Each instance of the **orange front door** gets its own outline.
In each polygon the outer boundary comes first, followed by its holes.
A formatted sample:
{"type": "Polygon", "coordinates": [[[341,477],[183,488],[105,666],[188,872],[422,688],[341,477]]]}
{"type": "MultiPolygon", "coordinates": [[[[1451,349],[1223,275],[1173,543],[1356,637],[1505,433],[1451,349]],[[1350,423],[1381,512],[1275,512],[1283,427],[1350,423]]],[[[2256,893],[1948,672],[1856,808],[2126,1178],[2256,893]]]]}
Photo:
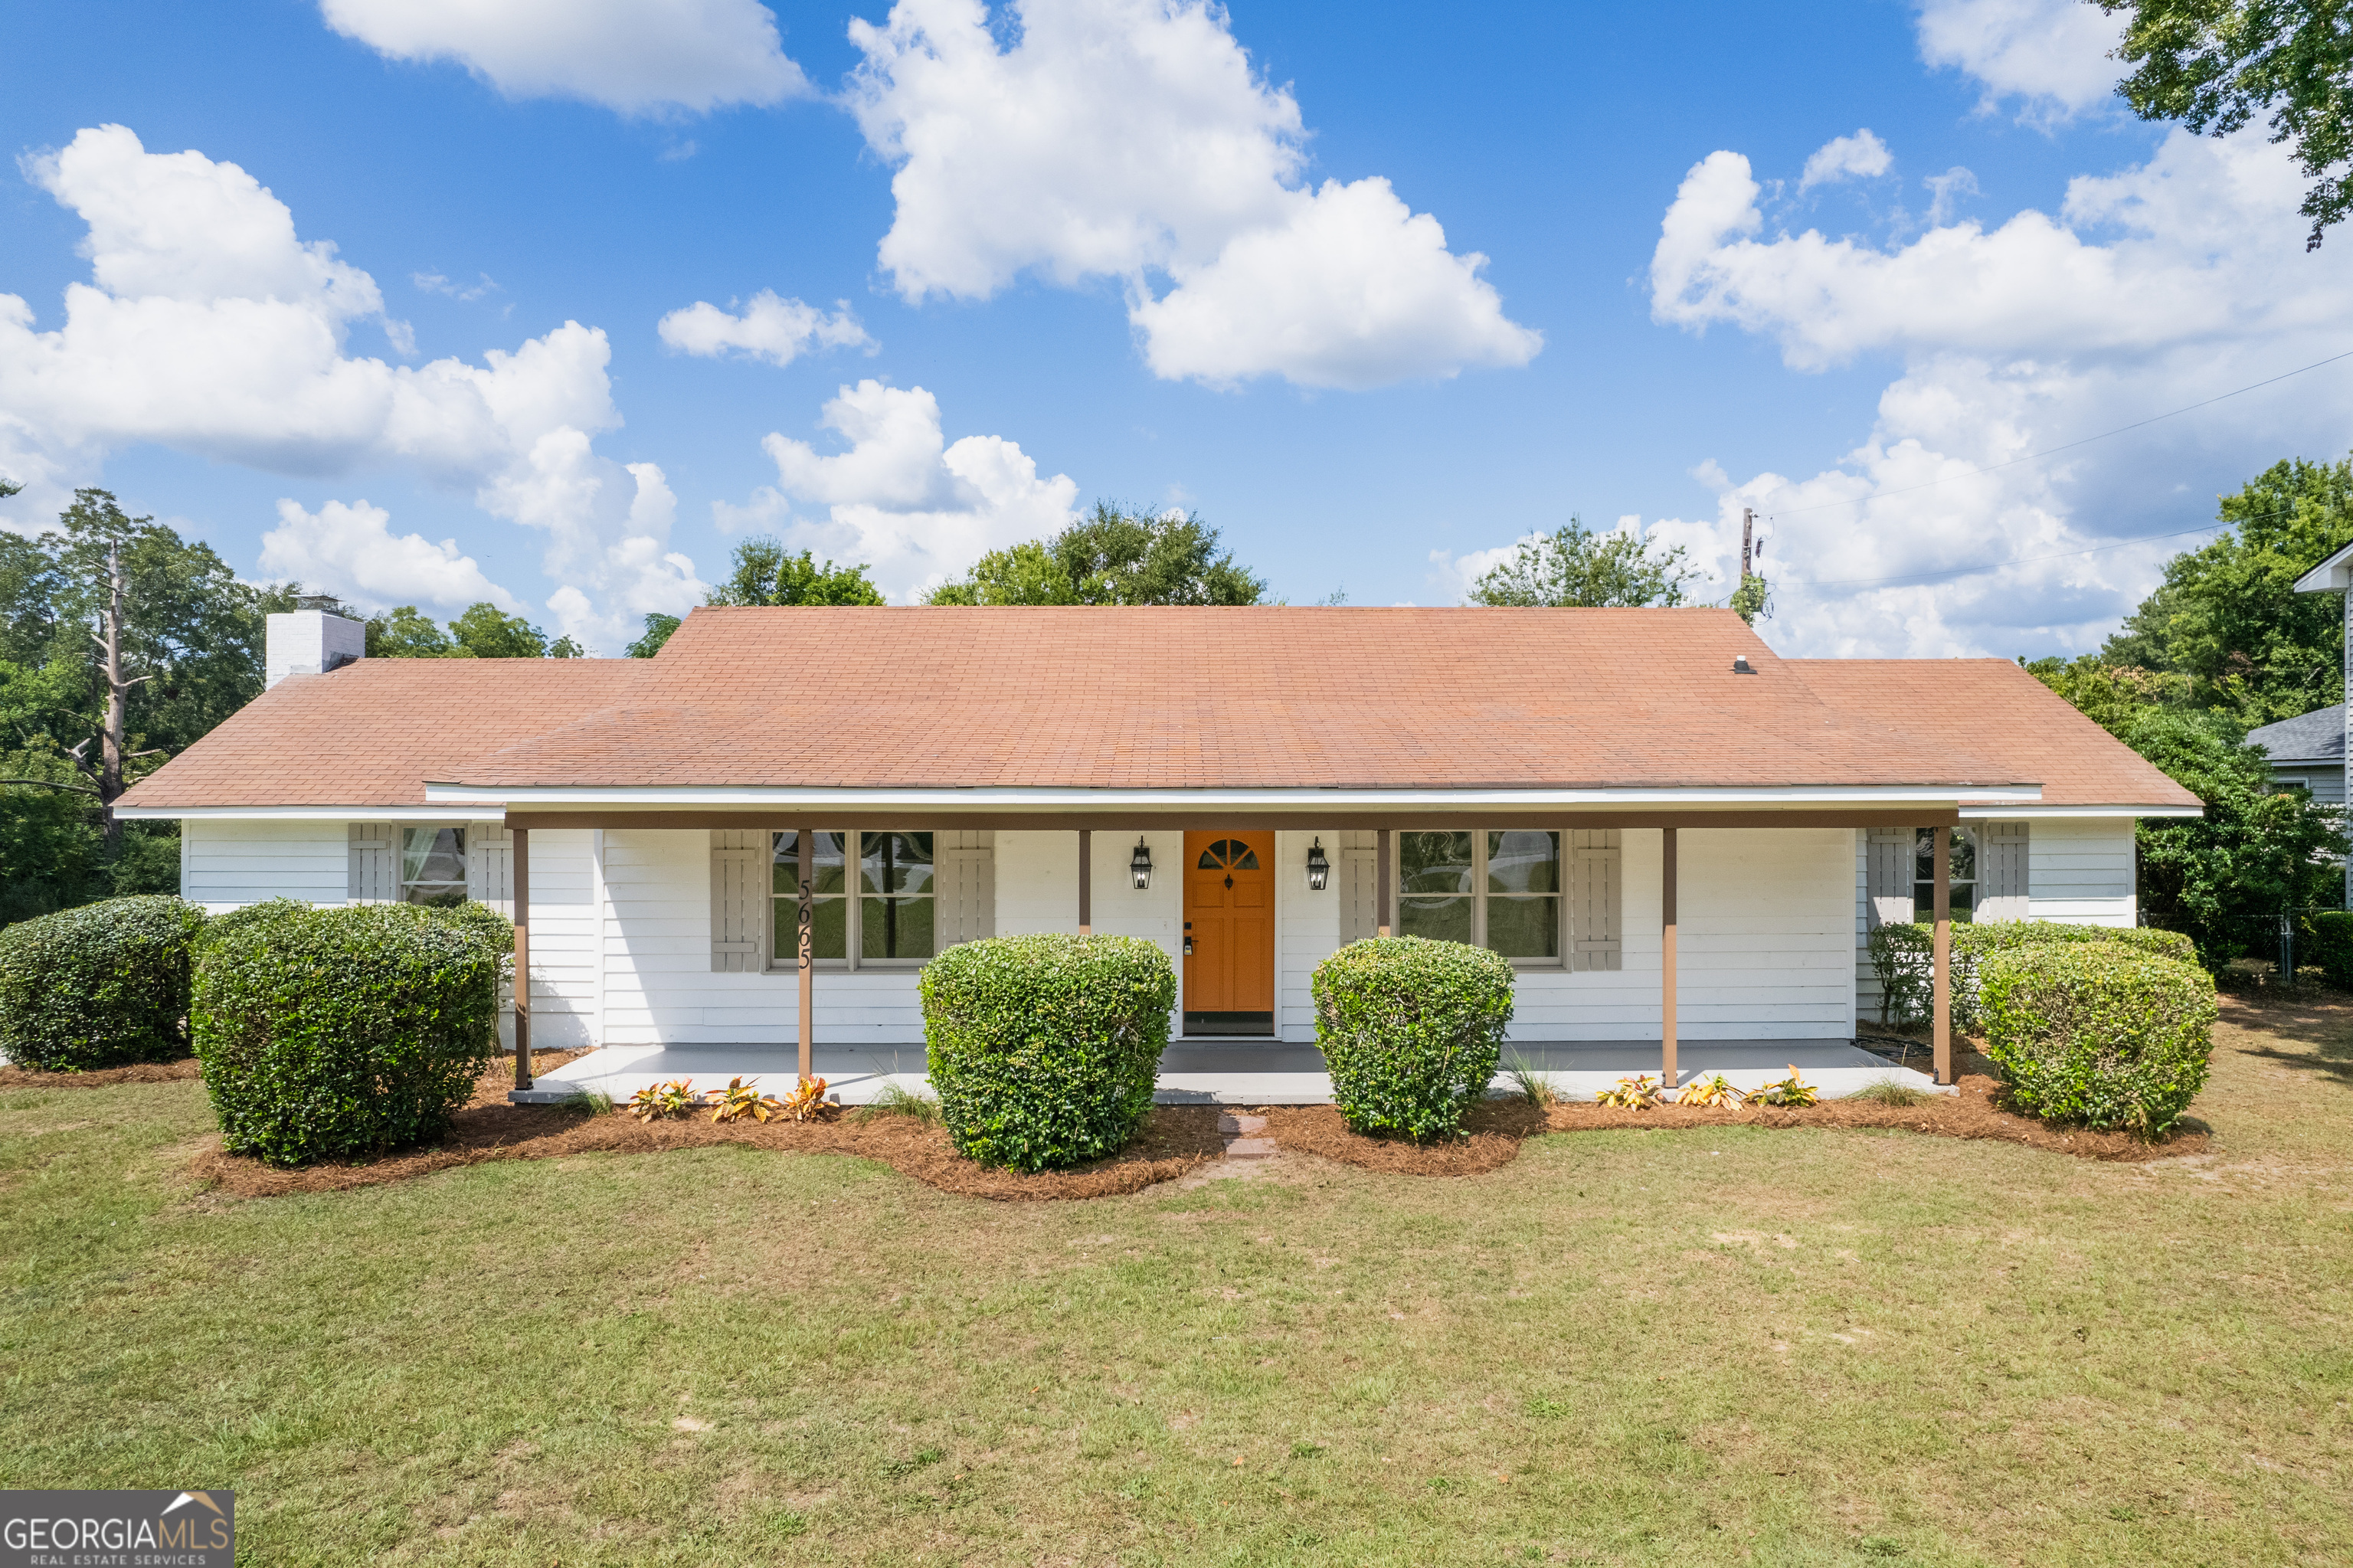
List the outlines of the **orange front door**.
{"type": "Polygon", "coordinates": [[[1188,1014],[1271,1015],[1274,997],[1273,832],[1187,832],[1185,842],[1185,921],[1189,950],[1185,960],[1184,1011],[1188,1014]]]}

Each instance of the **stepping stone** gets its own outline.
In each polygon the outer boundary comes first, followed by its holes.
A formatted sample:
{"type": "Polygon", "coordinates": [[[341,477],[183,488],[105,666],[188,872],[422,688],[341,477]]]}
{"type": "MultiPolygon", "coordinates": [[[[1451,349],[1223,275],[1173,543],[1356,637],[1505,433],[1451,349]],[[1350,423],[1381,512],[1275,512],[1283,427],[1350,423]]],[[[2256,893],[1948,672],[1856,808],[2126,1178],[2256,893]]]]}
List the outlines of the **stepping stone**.
{"type": "Polygon", "coordinates": [[[1265,1117],[1230,1112],[1224,1112],[1219,1117],[1219,1131],[1229,1138],[1239,1135],[1247,1137],[1258,1134],[1264,1130],[1266,1120],[1265,1117]]]}
{"type": "Polygon", "coordinates": [[[1255,1160],[1271,1158],[1277,1154],[1278,1147],[1272,1139],[1261,1138],[1237,1138],[1227,1140],[1225,1150],[1227,1160],[1255,1160]]]}

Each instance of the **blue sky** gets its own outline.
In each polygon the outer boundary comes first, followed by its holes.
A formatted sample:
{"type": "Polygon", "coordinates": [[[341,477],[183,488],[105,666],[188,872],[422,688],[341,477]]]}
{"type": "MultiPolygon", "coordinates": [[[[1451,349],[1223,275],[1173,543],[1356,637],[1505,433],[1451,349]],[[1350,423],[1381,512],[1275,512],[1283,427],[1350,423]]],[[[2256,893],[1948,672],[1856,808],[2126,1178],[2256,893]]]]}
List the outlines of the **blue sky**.
{"type": "Polygon", "coordinates": [[[1801,653],[2033,655],[2094,647],[2186,539],[2115,545],[2211,521],[2213,496],[2281,457],[2342,454],[2352,361],[2047,461],[2010,461],[2352,349],[2345,238],[2305,255],[2294,171],[2257,136],[2205,142],[2127,119],[2107,102],[2109,26],[2090,6],[2017,0],[1805,6],[1405,6],[1036,0],[1024,10],[939,1],[760,7],[754,0],[330,0],[14,8],[5,22],[0,252],[0,470],[29,484],[0,517],[29,527],[87,482],[212,541],[238,569],[449,613],[488,596],[612,653],[642,613],[691,604],[748,531],[873,564],[895,599],[1099,497],[1196,509],[1290,600],[1446,603],[1516,537],[1566,522],[1645,528],[1721,576],[1736,562],[1741,506],[1765,513],[1776,646],[1801,653]],[[764,291],[780,300],[765,334],[740,323],[764,291]]]}

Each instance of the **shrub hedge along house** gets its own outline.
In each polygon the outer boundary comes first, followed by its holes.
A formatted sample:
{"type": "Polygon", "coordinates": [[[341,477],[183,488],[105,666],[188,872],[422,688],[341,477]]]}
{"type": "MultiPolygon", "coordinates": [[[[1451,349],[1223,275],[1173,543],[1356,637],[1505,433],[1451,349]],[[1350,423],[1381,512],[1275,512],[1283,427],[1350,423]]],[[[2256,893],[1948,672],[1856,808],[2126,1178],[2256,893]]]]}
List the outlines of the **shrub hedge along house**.
{"type": "Polygon", "coordinates": [[[807,1070],[831,1050],[923,1057],[923,968],[949,947],[983,937],[1097,932],[1155,944],[1175,971],[1174,1042],[1301,1057],[1318,1037],[1314,971],[1344,944],[1376,936],[1440,938],[1488,949],[1512,971],[1505,1049],[1612,1042],[1673,1083],[1679,1044],[1760,1041],[1844,1043],[1876,1008],[1866,937],[1880,921],[2037,918],[2133,926],[2135,818],[2198,813],[2197,800],[2007,662],[1783,660],[1730,612],[1703,609],[953,608],[698,609],[652,660],[384,660],[358,658],[353,624],[315,609],[270,618],[270,689],[122,799],[120,814],[181,821],[184,896],[215,913],[276,896],[319,904],[486,901],[515,920],[516,1032],[539,1046],[702,1054],[677,1071],[807,1070]]]}

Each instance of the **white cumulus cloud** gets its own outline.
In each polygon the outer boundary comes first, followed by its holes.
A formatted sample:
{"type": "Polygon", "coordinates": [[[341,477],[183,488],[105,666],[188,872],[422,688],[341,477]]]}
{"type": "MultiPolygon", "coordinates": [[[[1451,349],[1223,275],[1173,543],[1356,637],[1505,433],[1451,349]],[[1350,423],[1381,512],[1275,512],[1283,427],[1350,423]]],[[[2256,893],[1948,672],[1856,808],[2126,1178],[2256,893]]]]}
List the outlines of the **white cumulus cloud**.
{"type": "Polygon", "coordinates": [[[1059,531],[1075,520],[1078,486],[1065,475],[1039,478],[1037,463],[1014,442],[997,436],[967,436],[948,443],[937,399],[922,387],[902,390],[871,378],[842,388],[824,408],[820,425],[839,437],[837,452],[820,452],[811,444],[772,432],[762,444],[778,470],[778,483],[757,491],[747,506],[715,509],[722,527],[763,526],[779,531],[788,546],[846,564],[867,564],[876,583],[892,599],[905,602],[965,570],[987,551],[1059,531]]]}
{"type": "Polygon", "coordinates": [[[405,367],[346,352],[350,323],[383,313],[376,283],[322,241],[301,241],[287,207],[242,168],[191,152],[150,154],[128,128],[85,129],[61,152],[26,161],[26,175],[86,221],[92,282],[68,286],[61,323],[44,332],[24,298],[0,293],[0,468],[45,486],[30,514],[54,512],[71,482],[90,482],[109,452],[146,442],[271,471],[316,477],[396,468],[473,495],[490,512],[545,532],[549,569],[628,606],[688,604],[700,585],[668,556],[669,490],[650,463],[627,470],[593,453],[592,435],[621,423],[610,399],[606,334],[574,322],[472,365],[452,357],[405,367]]]}
{"type": "Polygon", "coordinates": [[[1799,185],[1801,191],[1816,185],[1853,177],[1872,178],[1885,174],[1893,164],[1892,154],[1883,142],[1867,128],[1861,128],[1852,135],[1837,137],[1811,154],[1803,168],[1799,185]]]}
{"type": "Polygon", "coordinates": [[[872,351],[876,345],[844,301],[829,314],[797,299],[782,297],[764,289],[744,306],[740,314],[702,301],[665,314],[658,323],[658,335],[672,350],[712,358],[733,353],[783,366],[813,347],[863,347],[872,351]]]}
{"type": "Polygon", "coordinates": [[[293,579],[368,609],[382,609],[402,602],[458,609],[488,599],[512,614],[526,609],[520,598],[491,581],[452,538],[435,544],[414,533],[395,535],[390,530],[390,513],[364,500],[349,503],[330,500],[313,514],[289,498],[278,502],[279,525],[262,535],[260,559],[263,571],[274,577],[293,579]]]}
{"type": "Polygon", "coordinates": [[[1541,334],[1507,320],[1496,291],[1477,275],[1487,258],[1450,253],[1437,219],[1414,213],[1377,176],[1345,185],[1330,181],[1317,194],[1293,193],[1284,223],[1240,232],[1208,265],[1176,270],[1181,284],[1158,300],[1141,299],[1131,316],[1145,336],[1146,363],[1161,377],[1228,386],[1260,375],[1280,375],[1306,387],[1363,389],[1418,376],[1450,375],[1466,366],[1510,366],[1526,364],[1541,347],[1541,334]]]}
{"type": "Polygon", "coordinates": [[[558,96],[582,99],[628,113],[704,111],[730,104],[770,104],[810,90],[802,71],[784,52],[774,15],[756,0],[320,0],[328,26],[396,60],[458,62],[512,98],[558,96]]]}
{"type": "Polygon", "coordinates": [[[1977,79],[1985,88],[1984,107],[1990,111],[2005,100],[2022,100],[2022,119],[2047,123],[2063,121],[2110,99],[2126,68],[2106,57],[2122,37],[2123,22],[2083,0],[1925,0],[1918,8],[1917,36],[1923,59],[1931,66],[1957,69],[1977,79]]]}
{"type": "Polygon", "coordinates": [[[1901,367],[1880,398],[1874,426],[1832,467],[1812,474],[1732,476],[1704,463],[1698,473],[1718,497],[1714,516],[1656,523],[1652,535],[1687,547],[1725,583],[1736,575],[1742,509],[1763,514],[1778,611],[1768,629],[1778,644],[1806,652],[1926,655],[2094,648],[2155,582],[2161,560],[2198,537],[2148,538],[2211,522],[2214,496],[2282,458],[2342,453],[2353,438],[2342,373],[2326,369],[2114,438],[2078,442],[2272,378],[2327,356],[2328,331],[2353,313],[2353,263],[2302,250],[2297,171],[2257,128],[2221,141],[2172,132],[2145,164],[2073,181],[2055,215],[2023,209],[1998,225],[1949,222],[1898,245],[1775,229],[1746,158],[1718,151],[1693,168],[1665,217],[1651,270],[1654,319],[1693,330],[1725,324],[1776,342],[1788,366],[1805,372],[1872,355],[1901,367]]]}
{"type": "Polygon", "coordinates": [[[1147,361],[1158,375],[1226,384],[1271,374],[1307,386],[1358,387],[1528,361],[1541,337],[1507,319],[1477,255],[1453,256],[1435,218],[1412,213],[1382,179],[1303,187],[1304,127],[1294,98],[1257,77],[1222,8],[1198,0],[1020,0],[995,16],[977,0],[899,0],[881,26],[853,20],[849,36],[864,55],[847,98],[871,148],[894,167],[895,215],[880,257],[902,296],[986,298],[1026,272],[1067,285],[1103,277],[1124,284],[1147,361]],[[1278,313],[1284,330],[1271,343],[1261,329],[1278,313]],[[1254,293],[1271,285],[1283,296],[1262,305],[1254,293]]]}

